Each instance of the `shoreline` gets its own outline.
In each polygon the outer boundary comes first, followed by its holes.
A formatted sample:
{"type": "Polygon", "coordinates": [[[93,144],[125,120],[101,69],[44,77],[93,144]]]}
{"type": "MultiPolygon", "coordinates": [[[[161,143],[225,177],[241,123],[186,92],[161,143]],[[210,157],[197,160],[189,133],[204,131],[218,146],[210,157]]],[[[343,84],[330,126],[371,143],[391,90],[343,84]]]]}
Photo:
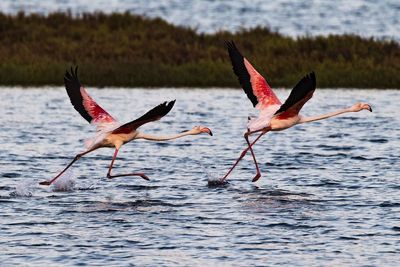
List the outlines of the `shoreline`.
{"type": "Polygon", "coordinates": [[[266,79],[272,88],[292,88],[300,78],[312,70],[316,72],[318,88],[346,88],[381,89],[400,88],[400,44],[394,40],[383,40],[350,35],[306,36],[294,38],[260,27],[248,29],[233,33],[224,31],[211,34],[197,33],[194,29],[170,24],[159,18],[154,19],[127,13],[93,13],[76,16],[66,13],[53,13],[46,16],[35,14],[7,15],[0,12],[0,86],[63,86],[63,75],[68,67],[78,65],[80,80],[86,87],[139,87],[150,88],[154,87],[195,88],[239,88],[239,83],[233,73],[224,44],[225,40],[233,40],[244,55],[266,79]]]}

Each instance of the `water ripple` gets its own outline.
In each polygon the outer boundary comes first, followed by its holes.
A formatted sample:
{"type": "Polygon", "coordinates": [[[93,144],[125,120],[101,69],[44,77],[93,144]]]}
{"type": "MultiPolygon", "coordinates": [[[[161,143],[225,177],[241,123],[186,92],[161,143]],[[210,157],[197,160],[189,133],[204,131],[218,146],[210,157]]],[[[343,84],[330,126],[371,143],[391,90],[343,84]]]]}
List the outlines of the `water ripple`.
{"type": "MultiPolygon", "coordinates": [[[[83,148],[81,141],[94,132],[70,105],[62,88],[35,89],[1,88],[0,99],[18,99],[18,110],[15,101],[3,101],[0,110],[4,121],[0,136],[3,140],[0,150],[0,215],[1,221],[0,262],[12,266],[28,264],[39,266],[76,265],[131,265],[156,266],[183,265],[298,266],[359,265],[388,266],[399,261],[400,206],[399,165],[399,118],[392,114],[400,100],[399,92],[392,90],[318,90],[304,108],[304,115],[316,115],[331,110],[325,104],[335,102],[334,107],[345,107],[360,99],[380,108],[374,113],[359,113],[310,124],[297,126],[280,133],[268,133],[254,148],[263,177],[256,183],[250,182],[256,173],[251,154],[246,155],[225,184],[214,184],[227,170],[246,146],[242,136],[248,114],[255,114],[251,104],[241,90],[219,89],[206,90],[164,89],[155,90],[137,89],[90,90],[91,94],[116,117],[128,121],[167,99],[177,99],[176,108],[159,123],[144,126],[143,131],[156,134],[178,132],[201,123],[212,128],[215,136],[192,136],[166,143],[136,141],[123,146],[115,165],[115,172],[143,171],[151,178],[149,182],[134,176],[107,180],[106,175],[113,151],[109,149],[101,149],[77,162],[65,182],[74,180],[74,184],[64,184],[49,188],[37,185],[39,181],[51,179],[83,148]],[[194,103],[200,99],[203,111],[199,113],[194,103]],[[382,131],[381,121],[390,121],[382,131]]],[[[287,97],[289,90],[276,90],[281,99],[287,97]]]]}

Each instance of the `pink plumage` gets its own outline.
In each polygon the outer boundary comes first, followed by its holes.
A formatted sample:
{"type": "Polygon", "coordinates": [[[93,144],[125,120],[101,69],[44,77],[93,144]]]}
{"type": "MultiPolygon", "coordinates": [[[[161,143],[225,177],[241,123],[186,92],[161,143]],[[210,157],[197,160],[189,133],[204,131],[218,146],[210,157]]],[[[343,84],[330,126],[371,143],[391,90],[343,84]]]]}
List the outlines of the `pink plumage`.
{"type": "Polygon", "coordinates": [[[272,105],[281,105],[280,101],[266,81],[264,77],[257,72],[257,71],[250,63],[245,57],[244,59],[244,63],[247,70],[250,76],[250,80],[252,87],[253,94],[257,97],[258,103],[256,107],[261,110],[267,108],[272,105]]]}
{"type": "Polygon", "coordinates": [[[253,182],[258,180],[261,176],[260,172],[252,147],[263,135],[270,131],[281,131],[300,123],[310,122],[331,117],[347,112],[357,112],[363,109],[373,111],[368,104],[358,103],[349,109],[341,110],[316,117],[306,118],[299,115],[300,110],[307,101],[311,99],[316,88],[316,80],[315,73],[312,72],[305,76],[295,85],[286,101],[282,104],[264,78],[239,51],[233,41],[226,43],[233,70],[238,80],[247,96],[255,108],[260,111],[258,118],[249,118],[246,131],[244,137],[248,146],[221,180],[222,183],[245,155],[249,151],[251,152],[257,172],[253,179],[253,182]],[[251,144],[249,140],[249,136],[256,133],[259,134],[251,144]]]}
{"type": "Polygon", "coordinates": [[[92,123],[106,123],[115,122],[115,119],[100,106],[89,96],[84,88],[85,87],[80,87],[80,91],[83,99],[83,105],[88,114],[93,118],[92,123]]]}

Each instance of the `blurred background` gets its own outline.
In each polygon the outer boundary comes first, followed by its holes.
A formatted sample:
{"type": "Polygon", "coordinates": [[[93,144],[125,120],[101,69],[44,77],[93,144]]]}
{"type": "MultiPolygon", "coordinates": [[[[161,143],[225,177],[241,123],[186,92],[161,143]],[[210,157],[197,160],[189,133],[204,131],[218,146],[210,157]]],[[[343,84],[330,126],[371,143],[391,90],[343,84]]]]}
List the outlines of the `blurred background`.
{"type": "Polygon", "coordinates": [[[247,58],[266,76],[272,85],[290,87],[306,72],[314,69],[318,74],[320,87],[395,88],[400,87],[400,50],[398,41],[400,37],[400,2],[395,0],[375,1],[368,0],[340,1],[303,0],[295,1],[280,0],[276,1],[215,1],[211,0],[191,1],[128,1],[124,0],[104,1],[38,0],[24,1],[2,0],[0,4],[0,83],[4,85],[61,85],[60,73],[71,65],[78,64],[85,70],[82,74],[87,84],[99,86],[117,86],[232,87],[237,85],[229,64],[224,46],[224,40],[234,40],[247,58]]]}
{"type": "Polygon", "coordinates": [[[48,14],[55,12],[71,12],[76,15],[91,12],[103,12],[107,13],[118,12],[127,12],[154,18],[159,17],[175,25],[188,26],[195,29],[199,32],[212,33],[223,30],[237,31],[243,28],[266,27],[289,36],[338,34],[349,33],[399,40],[400,2],[395,0],[376,1],[364,0],[345,1],[307,0],[290,1],[286,0],[269,1],[255,0],[250,1],[240,0],[231,1],[205,0],[196,1],[186,0],[144,0],[130,1],[124,0],[102,1],[76,1],[66,0],[62,1],[48,0],[41,1],[37,0],[23,1],[3,0],[0,4],[0,8],[4,13],[15,14],[21,10],[27,13],[48,14]]]}

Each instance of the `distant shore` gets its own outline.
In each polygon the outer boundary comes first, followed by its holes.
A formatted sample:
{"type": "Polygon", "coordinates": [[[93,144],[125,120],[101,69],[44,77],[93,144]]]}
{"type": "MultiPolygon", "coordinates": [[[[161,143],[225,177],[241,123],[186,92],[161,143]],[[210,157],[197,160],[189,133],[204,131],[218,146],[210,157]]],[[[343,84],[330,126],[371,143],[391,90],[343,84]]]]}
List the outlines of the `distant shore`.
{"type": "Polygon", "coordinates": [[[233,40],[244,55],[268,81],[272,87],[292,87],[305,74],[313,70],[317,73],[317,87],[372,88],[400,88],[400,44],[395,41],[379,40],[351,35],[320,36],[316,37],[306,36],[298,38],[288,37],[264,28],[245,29],[237,33],[223,32],[212,34],[199,34],[193,29],[172,25],[161,19],[152,19],[127,13],[119,14],[86,14],[76,17],[63,13],[56,13],[45,16],[33,14],[27,15],[20,13],[16,16],[0,14],[0,85],[38,86],[43,85],[62,85],[65,69],[79,64],[81,83],[90,86],[154,87],[240,87],[233,73],[224,44],[225,40],[233,40]]]}

